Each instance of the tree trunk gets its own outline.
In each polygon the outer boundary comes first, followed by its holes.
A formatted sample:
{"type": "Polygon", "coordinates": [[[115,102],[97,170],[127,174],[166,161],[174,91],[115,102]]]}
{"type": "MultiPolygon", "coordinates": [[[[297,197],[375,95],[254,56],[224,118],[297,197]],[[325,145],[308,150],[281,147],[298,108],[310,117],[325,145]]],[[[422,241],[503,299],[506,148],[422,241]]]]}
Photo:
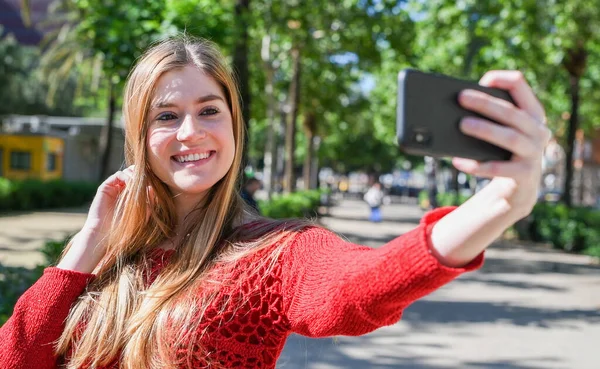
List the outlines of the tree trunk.
{"type": "Polygon", "coordinates": [[[300,53],[298,48],[294,47],[291,52],[293,68],[293,74],[290,86],[289,100],[291,104],[287,122],[286,135],[286,161],[285,172],[284,191],[287,193],[291,193],[295,191],[296,184],[295,171],[295,162],[294,158],[295,148],[295,140],[297,116],[298,115],[300,100],[300,75],[301,71],[300,64],[300,53]]]}
{"type": "Polygon", "coordinates": [[[458,179],[459,175],[459,171],[453,166],[451,166],[451,178],[449,191],[455,193],[457,196],[455,199],[455,204],[453,205],[458,205],[458,199],[459,189],[460,185],[458,179]]]}
{"type": "MultiPolygon", "coordinates": [[[[463,67],[462,74],[463,78],[469,79],[473,68],[473,64],[481,49],[486,43],[485,39],[476,35],[476,27],[479,21],[479,18],[475,18],[470,14],[468,26],[468,38],[469,38],[465,60],[463,67]]],[[[453,201],[453,205],[459,205],[459,201],[460,185],[458,181],[459,175],[459,171],[452,164],[451,168],[452,177],[450,187],[450,191],[456,194],[453,201]]],[[[470,9],[471,13],[477,11],[474,9],[470,9]]],[[[474,194],[476,190],[472,189],[472,194],[474,194]]]]}
{"type": "Polygon", "coordinates": [[[285,174],[285,155],[286,149],[284,136],[285,138],[286,128],[287,122],[286,122],[288,114],[283,107],[280,107],[279,114],[279,120],[278,129],[276,133],[276,149],[277,151],[274,159],[275,163],[276,180],[274,186],[274,190],[278,192],[278,193],[283,191],[284,178],[285,174]]]}
{"type": "Polygon", "coordinates": [[[265,35],[263,39],[261,54],[266,75],[265,92],[267,104],[266,108],[267,122],[267,139],[264,156],[264,176],[263,185],[268,194],[269,200],[272,196],[276,165],[276,160],[274,160],[276,145],[276,131],[278,131],[274,118],[275,114],[275,105],[273,85],[274,75],[274,69],[271,61],[270,52],[270,35],[265,35]]]}
{"type": "Polygon", "coordinates": [[[574,170],[574,165],[573,160],[575,145],[576,134],[579,124],[578,114],[579,104],[579,78],[576,76],[571,76],[570,79],[571,107],[571,117],[570,115],[566,146],[566,173],[564,186],[564,190],[562,195],[562,199],[565,204],[570,207],[572,204],[572,186],[574,170]]]}
{"type": "MultiPolygon", "coordinates": [[[[586,197],[585,195],[586,191],[586,180],[585,175],[584,166],[582,165],[582,167],[578,169],[579,184],[578,195],[578,205],[582,206],[586,197]]],[[[583,140],[581,143],[581,151],[582,157],[581,155],[582,164],[583,164],[583,153],[584,155],[583,140]]]]}
{"type": "Polygon", "coordinates": [[[114,117],[116,109],[116,95],[114,83],[109,79],[109,84],[108,95],[109,97],[107,115],[107,122],[104,131],[103,147],[101,147],[101,151],[102,155],[99,182],[103,182],[111,174],[109,173],[110,167],[110,159],[112,148],[113,124],[114,117]]]}
{"type": "Polygon", "coordinates": [[[306,137],[306,154],[304,163],[303,168],[303,173],[304,189],[307,190],[311,189],[311,172],[313,164],[314,143],[316,127],[316,123],[315,114],[310,112],[305,115],[304,121],[304,125],[306,137]]]}
{"type": "Polygon", "coordinates": [[[564,189],[562,199],[565,204],[570,207],[572,204],[572,186],[574,165],[573,161],[574,147],[577,131],[579,127],[579,119],[578,115],[579,105],[579,82],[585,71],[587,60],[587,53],[583,41],[579,40],[573,48],[567,50],[565,57],[562,63],[563,67],[568,71],[570,77],[571,111],[567,136],[566,161],[566,169],[564,189]]]}
{"type": "Polygon", "coordinates": [[[244,149],[242,161],[242,171],[246,165],[249,139],[249,125],[251,100],[249,84],[248,53],[248,48],[249,8],[250,0],[236,0],[235,10],[235,18],[238,30],[235,45],[233,60],[233,64],[237,74],[242,106],[242,115],[246,133],[244,141],[244,149]]]}
{"type": "Polygon", "coordinates": [[[438,207],[437,198],[437,184],[436,175],[437,159],[431,157],[425,156],[425,171],[427,179],[427,191],[431,210],[438,207]]]}

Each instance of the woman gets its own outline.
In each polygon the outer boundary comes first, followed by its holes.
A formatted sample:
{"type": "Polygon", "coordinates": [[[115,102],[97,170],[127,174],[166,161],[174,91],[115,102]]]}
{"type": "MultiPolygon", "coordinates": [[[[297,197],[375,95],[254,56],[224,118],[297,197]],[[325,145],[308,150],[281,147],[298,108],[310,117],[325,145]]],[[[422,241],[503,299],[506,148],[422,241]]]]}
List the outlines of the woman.
{"type": "Polygon", "coordinates": [[[216,48],[206,41],[177,38],[165,41],[147,51],[130,75],[125,91],[123,111],[126,123],[126,157],[130,167],[109,177],[99,188],[82,230],[73,238],[58,265],[46,269],[44,274],[20,299],[11,318],[0,330],[0,368],[203,368],[273,368],[289,334],[296,333],[312,337],[364,334],[399,321],[404,308],[465,272],[481,267],[484,249],[508,227],[529,213],[535,202],[540,175],[542,149],[551,135],[544,125],[544,111],[520,73],[506,71],[489,72],[480,83],[509,90],[519,107],[472,90],[461,94],[461,105],[503,122],[504,127],[481,120],[466,120],[461,126],[466,133],[514,151],[513,160],[503,163],[482,163],[456,158],[453,164],[466,173],[493,178],[490,184],[461,207],[439,209],[425,215],[418,227],[377,250],[345,242],[331,232],[301,221],[278,222],[253,215],[236,192],[244,135],[238,93],[233,77],[216,48]]]}

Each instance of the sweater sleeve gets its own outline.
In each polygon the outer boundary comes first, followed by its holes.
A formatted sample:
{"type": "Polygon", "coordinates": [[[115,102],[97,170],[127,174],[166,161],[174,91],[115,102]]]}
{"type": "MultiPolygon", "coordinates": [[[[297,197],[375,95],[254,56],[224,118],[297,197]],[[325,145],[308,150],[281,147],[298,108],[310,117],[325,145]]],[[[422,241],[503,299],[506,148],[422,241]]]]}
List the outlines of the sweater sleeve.
{"type": "Polygon", "coordinates": [[[383,326],[394,324],[400,320],[403,311],[409,304],[441,287],[463,273],[477,269],[483,264],[483,252],[463,268],[450,268],[443,265],[430,253],[429,234],[434,223],[455,208],[447,207],[431,211],[423,217],[419,226],[379,248],[371,248],[346,242],[333,233],[321,228],[312,228],[299,234],[283,256],[283,271],[282,286],[286,313],[292,332],[311,337],[320,337],[340,335],[356,336],[368,333],[383,326]]]}
{"type": "Polygon", "coordinates": [[[64,322],[72,305],[93,277],[92,275],[50,267],[45,269],[41,278],[20,297],[14,308],[13,314],[9,319],[0,329],[0,367],[4,369],[48,369],[57,367],[57,358],[54,352],[54,343],[60,336],[64,328],[64,322]]]}

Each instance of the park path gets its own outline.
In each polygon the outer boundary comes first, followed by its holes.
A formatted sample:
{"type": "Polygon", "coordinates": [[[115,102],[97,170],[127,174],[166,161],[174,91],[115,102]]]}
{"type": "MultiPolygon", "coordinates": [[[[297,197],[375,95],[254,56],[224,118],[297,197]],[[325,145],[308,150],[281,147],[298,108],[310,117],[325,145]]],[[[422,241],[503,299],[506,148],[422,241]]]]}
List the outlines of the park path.
{"type": "Polygon", "coordinates": [[[43,245],[46,240],[62,240],[65,236],[73,234],[82,228],[86,218],[85,209],[66,209],[58,211],[47,211],[31,212],[0,216],[0,263],[11,266],[33,267],[44,262],[43,255],[38,251],[43,245]]]}

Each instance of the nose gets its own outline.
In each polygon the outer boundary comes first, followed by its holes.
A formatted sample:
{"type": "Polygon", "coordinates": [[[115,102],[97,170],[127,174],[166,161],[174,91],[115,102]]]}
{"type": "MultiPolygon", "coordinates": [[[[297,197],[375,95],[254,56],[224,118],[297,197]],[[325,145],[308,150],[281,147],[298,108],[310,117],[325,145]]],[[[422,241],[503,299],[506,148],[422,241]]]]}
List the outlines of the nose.
{"type": "Polygon", "coordinates": [[[186,115],[179,128],[177,132],[177,140],[182,142],[187,141],[192,141],[202,139],[206,137],[206,132],[199,121],[192,116],[188,114],[186,115]]]}

